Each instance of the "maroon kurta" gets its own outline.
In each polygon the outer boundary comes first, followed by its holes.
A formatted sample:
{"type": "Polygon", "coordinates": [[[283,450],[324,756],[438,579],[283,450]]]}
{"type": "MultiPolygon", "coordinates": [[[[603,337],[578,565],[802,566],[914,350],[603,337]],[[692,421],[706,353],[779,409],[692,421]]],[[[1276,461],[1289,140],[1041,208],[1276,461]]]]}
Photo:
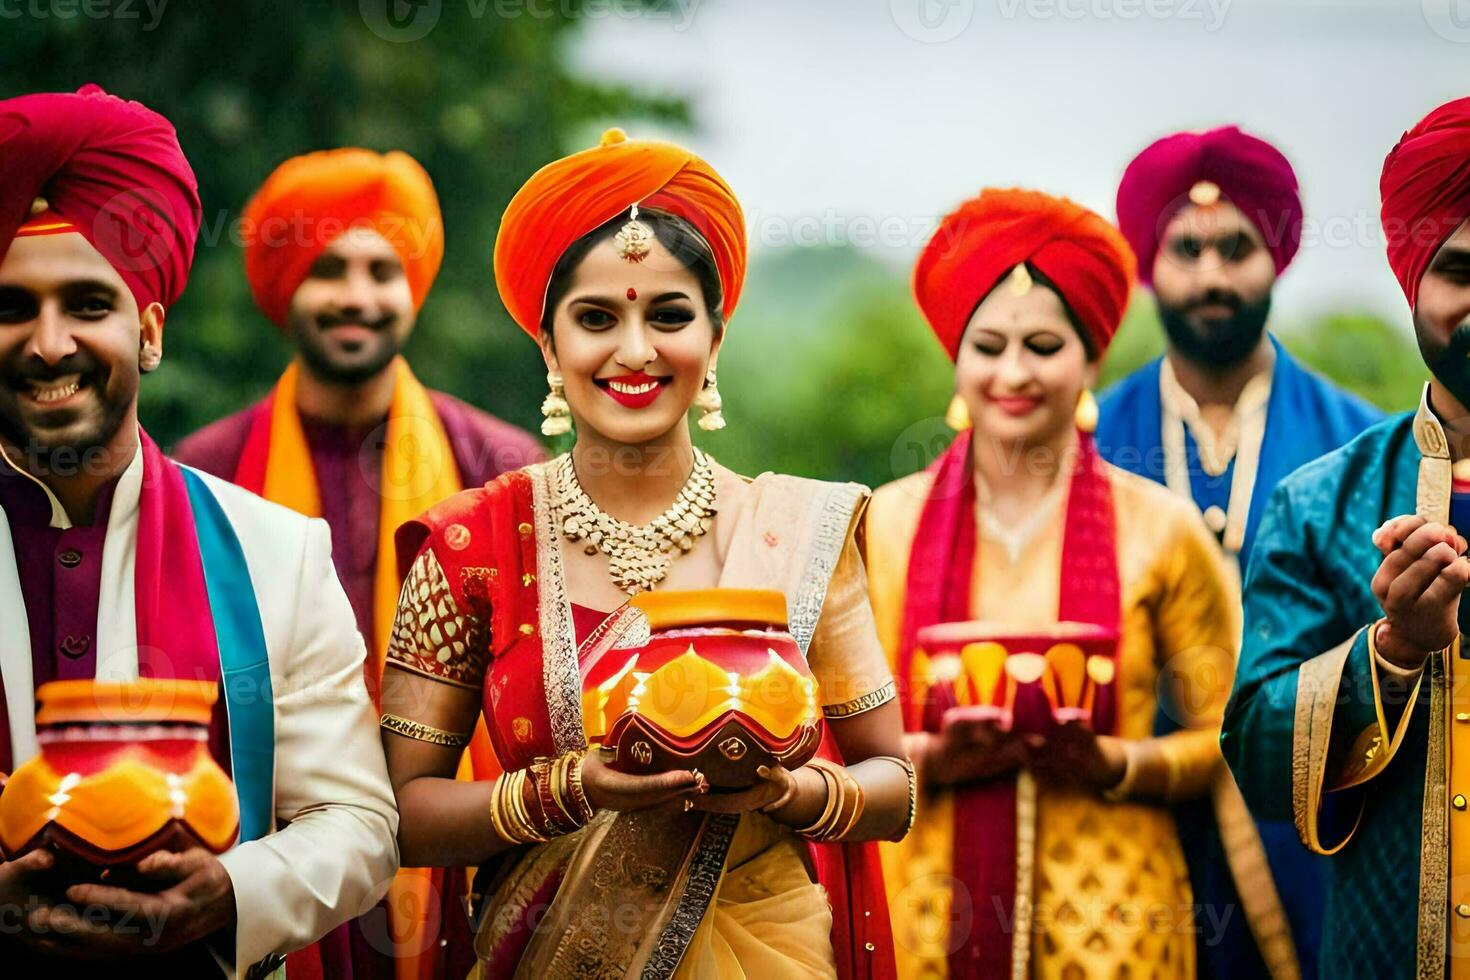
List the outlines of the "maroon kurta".
{"type": "Polygon", "coordinates": [[[95,676],[97,608],[100,594],[102,549],[116,480],[110,481],[99,491],[92,525],[63,528],[52,526],[50,501],[44,490],[29,478],[0,463],[0,508],[4,509],[12,538],[30,634],[34,686],[53,680],[89,679],[95,676]]]}
{"type": "MultiPolygon", "coordinates": [[[[0,503],[10,530],[30,637],[34,686],[55,680],[95,678],[98,608],[101,592],[101,558],[117,479],[108,482],[98,491],[92,524],[67,528],[53,526],[50,499],[39,485],[0,461],[0,503]]],[[[144,963],[98,963],[99,973],[113,978],[220,975],[207,946],[195,944],[144,963]]],[[[8,935],[0,935],[0,958],[7,976],[40,976],[57,970],[58,962],[33,952],[8,935]]],[[[0,697],[0,772],[9,772],[13,764],[10,754],[9,723],[4,699],[0,697]]],[[[222,724],[215,724],[210,747],[228,770],[228,756],[222,724]]],[[[214,945],[228,955],[234,944],[224,939],[214,945]]],[[[215,714],[222,720],[223,708],[215,714]]]]}
{"type": "MultiPolygon", "coordinates": [[[[371,425],[347,426],[301,417],[319,488],[323,517],[331,528],[334,564],[355,613],[360,631],[374,649],[374,587],[378,547],[380,503],[378,489],[381,470],[383,419],[371,425]]],[[[528,433],[444,393],[430,391],[430,397],[445,429],[464,487],[480,486],[500,474],[543,459],[542,445],[528,433]]],[[[265,411],[265,403],[259,403],[207,426],[180,442],[172,455],[181,462],[232,481],[248,435],[258,414],[265,411]]]]}

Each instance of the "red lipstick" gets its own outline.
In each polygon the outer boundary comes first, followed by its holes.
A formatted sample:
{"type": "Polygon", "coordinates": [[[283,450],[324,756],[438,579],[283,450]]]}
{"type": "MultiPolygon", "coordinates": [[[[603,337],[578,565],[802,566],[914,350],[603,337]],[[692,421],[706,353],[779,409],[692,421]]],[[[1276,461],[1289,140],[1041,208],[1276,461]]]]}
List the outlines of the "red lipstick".
{"type": "Polygon", "coordinates": [[[1023,417],[1035,411],[1043,402],[1043,398],[1032,396],[1009,395],[1011,396],[987,396],[988,400],[1006,414],[1012,417],[1023,417]]]}
{"type": "Polygon", "coordinates": [[[594,379],[599,388],[624,407],[635,410],[647,407],[658,398],[668,381],[642,372],[636,372],[615,377],[594,379]]]}

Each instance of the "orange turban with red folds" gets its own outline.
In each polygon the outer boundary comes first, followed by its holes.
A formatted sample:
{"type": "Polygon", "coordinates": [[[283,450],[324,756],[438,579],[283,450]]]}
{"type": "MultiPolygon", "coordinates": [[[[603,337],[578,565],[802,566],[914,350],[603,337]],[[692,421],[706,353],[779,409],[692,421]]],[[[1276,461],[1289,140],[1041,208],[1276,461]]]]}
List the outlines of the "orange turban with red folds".
{"type": "Polygon", "coordinates": [[[1385,160],[1380,181],[1382,201],[1381,218],[1386,237],[1388,261],[1412,309],[1416,306],[1421,279],[1441,246],[1470,216],[1470,96],[1441,105],[1403,135],[1385,160]]]}
{"type": "Polygon", "coordinates": [[[727,323],[738,301],[745,276],[747,245],[743,212],[729,185],[703,160],[683,147],[656,141],[628,140],[620,129],[605,132],[600,145],[553,162],[534,173],[510,201],[502,220],[494,248],[494,269],[498,290],[513,319],[533,338],[538,338],[548,284],[557,261],[571,244],[633,206],[672,213],[688,221],[702,235],[711,248],[721,284],[723,316],[727,323]]]}
{"type": "Polygon", "coordinates": [[[976,307],[1012,268],[1026,262],[1052,282],[1086,331],[1100,355],[1106,351],[1125,313],[1135,269],[1135,257],[1120,232],[1101,216],[1065,198],[1023,189],[986,189],[945,217],[920,255],[913,274],[913,289],[917,302],[951,359],[955,358],[961,338],[976,307]]]}
{"type": "Polygon", "coordinates": [[[277,326],[284,325],[292,297],[323,250],[350,228],[371,228],[389,242],[402,262],[416,309],[421,307],[440,268],[444,249],[444,227],[438,200],[427,172],[409,155],[396,151],[382,154],[359,147],[313,152],[287,160],[274,171],[243,210],[242,221],[247,278],[258,306],[277,326]]]}

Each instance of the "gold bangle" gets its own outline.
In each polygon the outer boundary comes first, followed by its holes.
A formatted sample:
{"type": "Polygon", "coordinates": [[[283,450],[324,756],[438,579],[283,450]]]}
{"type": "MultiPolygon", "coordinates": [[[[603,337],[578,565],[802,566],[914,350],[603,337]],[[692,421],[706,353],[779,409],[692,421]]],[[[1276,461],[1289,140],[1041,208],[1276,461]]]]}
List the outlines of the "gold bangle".
{"type": "Polygon", "coordinates": [[[816,760],[807,764],[819,773],[822,779],[826,792],[826,799],[823,810],[817,819],[810,825],[794,830],[799,836],[814,837],[822,830],[831,819],[839,803],[840,788],[835,785],[835,781],[831,775],[825,767],[816,765],[816,760]]]}
{"type": "Polygon", "coordinates": [[[894,699],[896,695],[895,681],[890,680],[876,689],[841,703],[823,706],[822,711],[825,718],[832,719],[846,718],[872,710],[894,699]]]}
{"type": "Polygon", "coordinates": [[[595,811],[586,795],[582,782],[582,768],[584,761],[584,753],[578,752],[575,759],[568,765],[567,780],[567,788],[578,810],[581,821],[584,826],[595,816],[595,811]]]}
{"type": "Polygon", "coordinates": [[[453,747],[460,747],[468,744],[471,739],[471,733],[456,733],[433,727],[392,713],[383,713],[380,717],[380,727],[402,736],[428,743],[453,747]]]}
{"type": "Polygon", "coordinates": [[[1131,795],[1141,767],[1136,743],[1126,740],[1121,740],[1125,755],[1124,774],[1118,783],[1102,791],[1103,798],[1110,802],[1125,802],[1131,795]]]}

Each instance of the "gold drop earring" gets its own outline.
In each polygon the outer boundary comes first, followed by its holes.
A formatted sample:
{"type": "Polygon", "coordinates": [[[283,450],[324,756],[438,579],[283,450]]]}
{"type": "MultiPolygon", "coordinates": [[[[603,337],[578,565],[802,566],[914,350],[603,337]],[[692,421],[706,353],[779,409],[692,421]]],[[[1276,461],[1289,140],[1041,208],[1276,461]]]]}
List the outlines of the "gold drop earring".
{"type": "Polygon", "coordinates": [[[706,375],[704,386],[694,400],[694,406],[702,410],[702,414],[697,423],[700,428],[706,431],[717,431],[725,427],[726,422],[722,414],[722,399],[717,387],[716,372],[712,368],[706,375]]]}
{"type": "Polygon", "coordinates": [[[972,422],[967,405],[958,393],[952,398],[945,415],[945,422],[952,429],[959,432],[972,428],[972,422]]]}
{"type": "Polygon", "coordinates": [[[157,369],[161,363],[162,353],[160,348],[151,343],[143,343],[139,353],[139,368],[141,373],[149,373],[157,369]]]}
{"type": "Polygon", "coordinates": [[[549,437],[563,435],[571,431],[572,419],[568,404],[565,399],[564,384],[560,371],[548,371],[546,378],[549,391],[542,404],[541,411],[544,417],[541,427],[542,434],[549,437]]]}
{"type": "Polygon", "coordinates": [[[1079,395],[1075,413],[1075,424],[1080,431],[1090,434],[1095,432],[1099,421],[1099,407],[1091,388],[1084,388],[1079,395]]]}

